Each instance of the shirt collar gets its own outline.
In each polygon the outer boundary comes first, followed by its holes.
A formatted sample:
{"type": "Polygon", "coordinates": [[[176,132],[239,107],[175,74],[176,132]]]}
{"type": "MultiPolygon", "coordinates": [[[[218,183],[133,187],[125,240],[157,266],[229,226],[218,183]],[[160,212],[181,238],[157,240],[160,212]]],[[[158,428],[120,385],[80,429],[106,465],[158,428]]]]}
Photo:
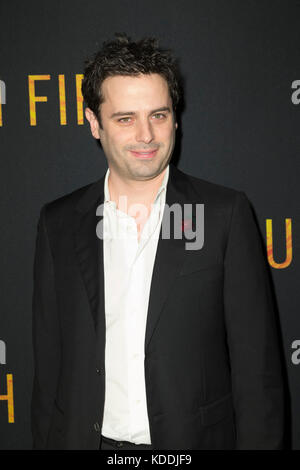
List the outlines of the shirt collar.
{"type": "MultiPolygon", "coordinates": [[[[155,199],[154,204],[156,204],[159,197],[162,191],[165,190],[168,182],[169,174],[169,165],[168,165],[165,171],[165,174],[161,185],[158,191],[155,199]]],[[[110,171],[109,168],[108,168],[106,172],[104,184],[104,202],[112,202],[114,201],[110,201],[110,196],[108,184],[108,179],[110,171]]]]}

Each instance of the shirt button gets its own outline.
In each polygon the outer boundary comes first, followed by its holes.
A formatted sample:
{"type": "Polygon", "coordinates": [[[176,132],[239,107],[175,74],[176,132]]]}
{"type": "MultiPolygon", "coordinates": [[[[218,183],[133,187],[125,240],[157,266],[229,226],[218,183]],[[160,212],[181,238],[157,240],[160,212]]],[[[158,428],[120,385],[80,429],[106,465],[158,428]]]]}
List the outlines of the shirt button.
{"type": "Polygon", "coordinates": [[[141,400],[136,400],[136,404],[140,404],[141,402],[141,400]]]}
{"type": "Polygon", "coordinates": [[[98,422],[97,422],[95,423],[94,424],[94,428],[96,432],[100,432],[100,426],[98,422]]]}

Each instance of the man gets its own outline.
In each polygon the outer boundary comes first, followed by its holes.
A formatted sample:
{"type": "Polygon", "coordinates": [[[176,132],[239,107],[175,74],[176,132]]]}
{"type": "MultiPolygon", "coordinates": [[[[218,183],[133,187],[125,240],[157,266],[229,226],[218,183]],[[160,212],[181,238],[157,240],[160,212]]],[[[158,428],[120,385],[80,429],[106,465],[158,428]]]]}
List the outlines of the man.
{"type": "Polygon", "coordinates": [[[117,35],[116,39],[107,43],[86,65],[82,90],[87,105],[86,114],[94,138],[99,139],[108,162],[107,173],[97,181],[43,206],[38,225],[34,270],[33,325],[35,372],[32,402],[32,430],[35,449],[280,449],[283,445],[284,393],[282,368],[272,295],[259,234],[245,193],[190,176],[177,169],[171,162],[177,126],[176,114],[180,93],[176,64],[169,52],[161,50],[152,38],[134,42],[125,35],[117,35]],[[204,240],[191,242],[191,233],[199,238],[204,227],[204,240]],[[175,208],[172,220],[170,208],[175,208]]]}

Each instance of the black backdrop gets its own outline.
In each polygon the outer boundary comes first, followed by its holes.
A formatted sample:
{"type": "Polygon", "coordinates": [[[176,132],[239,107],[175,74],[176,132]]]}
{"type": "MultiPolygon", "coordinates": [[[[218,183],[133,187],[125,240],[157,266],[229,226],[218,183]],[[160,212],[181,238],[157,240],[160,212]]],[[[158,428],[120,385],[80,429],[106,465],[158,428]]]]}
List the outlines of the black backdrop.
{"type": "Polygon", "coordinates": [[[300,383],[299,254],[299,214],[300,36],[300,1],[234,0],[154,0],[150,2],[133,0],[37,1],[1,1],[0,12],[0,71],[2,104],[0,108],[1,170],[1,225],[0,236],[1,258],[0,363],[0,449],[29,449],[31,445],[30,420],[30,403],[33,373],[31,335],[31,315],[33,258],[38,214],[43,204],[99,178],[107,168],[105,157],[90,134],[87,122],[80,123],[80,98],[77,106],[76,81],[83,72],[83,61],[105,40],[112,37],[114,32],[126,32],[136,39],[146,35],[156,35],[164,47],[170,47],[178,55],[185,78],[185,108],[180,120],[181,138],[176,150],[176,163],[183,171],[245,192],[252,204],[265,245],[276,297],[291,405],[291,432],[293,449],[300,449],[300,383]],[[35,83],[35,95],[48,97],[46,101],[36,103],[36,126],[30,119],[29,76],[42,76],[35,83]],[[63,111],[63,81],[65,82],[66,115],[63,111]],[[267,222],[274,232],[267,237],[267,222]],[[59,75],[62,83],[59,96],[59,75]]]}

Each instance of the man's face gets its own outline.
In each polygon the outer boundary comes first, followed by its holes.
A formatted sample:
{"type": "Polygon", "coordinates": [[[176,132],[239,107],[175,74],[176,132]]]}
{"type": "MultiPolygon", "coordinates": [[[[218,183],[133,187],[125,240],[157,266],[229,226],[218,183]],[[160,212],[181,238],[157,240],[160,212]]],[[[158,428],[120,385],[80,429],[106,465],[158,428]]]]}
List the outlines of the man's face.
{"type": "Polygon", "coordinates": [[[108,77],[102,84],[102,93],[105,101],[100,105],[101,120],[103,129],[100,128],[95,116],[90,109],[86,109],[86,116],[90,123],[92,133],[95,138],[100,138],[102,146],[107,158],[110,170],[118,174],[120,178],[127,180],[146,180],[151,179],[160,174],[166,167],[171,157],[175,142],[175,133],[177,126],[172,108],[172,102],[166,80],[158,74],[127,76],[120,76],[108,77]]]}

